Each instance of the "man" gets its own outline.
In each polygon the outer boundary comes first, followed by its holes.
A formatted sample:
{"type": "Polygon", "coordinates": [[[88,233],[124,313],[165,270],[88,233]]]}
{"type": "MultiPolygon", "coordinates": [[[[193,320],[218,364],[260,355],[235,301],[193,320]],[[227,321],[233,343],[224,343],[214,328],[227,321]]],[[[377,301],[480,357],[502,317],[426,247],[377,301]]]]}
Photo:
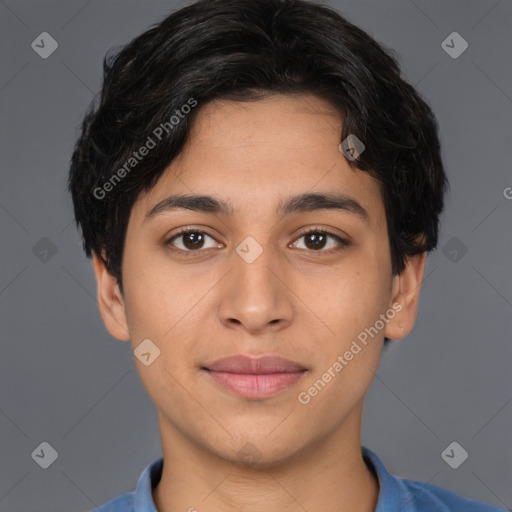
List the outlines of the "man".
{"type": "Polygon", "coordinates": [[[135,491],[113,499],[98,511],[318,511],[492,511],[498,509],[431,485],[397,478],[388,473],[377,455],[361,444],[361,421],[364,398],[375,374],[384,341],[407,336],[414,324],[427,251],[435,249],[446,184],[435,117],[419,93],[402,79],[395,59],[372,38],[327,7],[302,1],[276,0],[203,0],[177,11],[127,45],[120,53],[106,63],[100,102],[87,113],[72,159],[69,184],[86,254],[93,257],[101,313],[107,329],[116,339],[131,341],[141,381],[158,410],[163,456],[145,469],[135,491]]]}

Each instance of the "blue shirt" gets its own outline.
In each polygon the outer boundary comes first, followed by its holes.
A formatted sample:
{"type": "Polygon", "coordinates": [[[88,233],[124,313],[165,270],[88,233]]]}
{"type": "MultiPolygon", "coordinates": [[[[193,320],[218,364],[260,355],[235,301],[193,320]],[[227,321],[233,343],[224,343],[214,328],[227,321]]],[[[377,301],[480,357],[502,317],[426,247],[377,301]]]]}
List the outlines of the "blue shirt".
{"type": "MultiPolygon", "coordinates": [[[[362,451],[364,460],[369,467],[374,469],[380,484],[378,500],[375,512],[495,512],[507,510],[478,501],[469,499],[437,486],[430,484],[404,479],[391,475],[386,469],[377,455],[363,446],[362,451]]],[[[160,481],[163,465],[163,458],[161,457],[145,468],[138,481],[135,491],[121,495],[96,509],[92,512],[158,512],[152,498],[151,490],[160,481]]]]}

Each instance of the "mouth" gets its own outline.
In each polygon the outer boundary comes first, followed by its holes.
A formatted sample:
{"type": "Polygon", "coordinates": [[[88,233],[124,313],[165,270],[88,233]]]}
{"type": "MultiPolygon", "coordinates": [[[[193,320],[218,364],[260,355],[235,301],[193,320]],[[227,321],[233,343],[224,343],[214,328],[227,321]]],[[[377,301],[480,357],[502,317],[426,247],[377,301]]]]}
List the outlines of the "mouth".
{"type": "Polygon", "coordinates": [[[298,363],[276,356],[264,356],[257,358],[245,356],[233,356],[217,360],[201,368],[223,389],[240,397],[252,399],[261,399],[270,397],[296,383],[308,370],[298,363]]]}

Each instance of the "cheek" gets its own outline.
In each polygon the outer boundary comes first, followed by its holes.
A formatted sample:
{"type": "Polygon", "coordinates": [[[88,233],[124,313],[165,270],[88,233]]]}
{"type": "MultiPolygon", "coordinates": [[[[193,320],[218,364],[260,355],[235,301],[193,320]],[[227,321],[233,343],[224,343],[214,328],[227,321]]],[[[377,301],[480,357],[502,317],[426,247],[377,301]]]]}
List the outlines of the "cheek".
{"type": "Polygon", "coordinates": [[[379,262],[373,258],[354,258],[354,263],[344,269],[336,275],[324,280],[322,287],[323,292],[315,295],[314,307],[319,309],[319,317],[334,331],[336,336],[345,340],[351,339],[363,329],[374,323],[381,313],[386,310],[389,299],[390,278],[380,269],[388,267],[379,266],[379,262]]]}
{"type": "Polygon", "coordinates": [[[340,421],[342,416],[348,413],[363,397],[371,383],[379,361],[384,333],[383,329],[374,330],[376,323],[387,308],[387,281],[376,264],[368,260],[360,259],[360,263],[338,275],[336,279],[325,280],[322,294],[313,302],[314,308],[318,308],[318,318],[315,322],[320,328],[311,327],[316,346],[322,348],[315,353],[316,358],[314,371],[307,383],[302,389],[306,394],[305,399],[310,400],[312,414],[327,415],[332,414],[332,424],[340,421]]]}
{"type": "MultiPolygon", "coordinates": [[[[213,309],[212,294],[208,294],[217,279],[213,272],[208,275],[192,277],[189,273],[175,270],[171,266],[155,260],[142,271],[137,271],[137,265],[130,266],[130,276],[127,276],[128,290],[126,304],[134,350],[142,340],[148,338],[154,342],[161,352],[156,361],[163,371],[167,370],[178,378],[201,357],[195,353],[197,348],[195,341],[204,330],[204,311],[213,309]]],[[[146,378],[154,378],[150,374],[146,378]]]]}
{"type": "Polygon", "coordinates": [[[186,315],[187,310],[192,308],[193,293],[192,286],[184,272],[178,272],[165,258],[164,251],[158,249],[143,253],[126,247],[126,258],[123,264],[124,275],[126,283],[125,287],[127,298],[127,313],[131,320],[131,326],[134,331],[148,337],[149,332],[154,336],[160,338],[164,337],[179,319],[186,315]]]}

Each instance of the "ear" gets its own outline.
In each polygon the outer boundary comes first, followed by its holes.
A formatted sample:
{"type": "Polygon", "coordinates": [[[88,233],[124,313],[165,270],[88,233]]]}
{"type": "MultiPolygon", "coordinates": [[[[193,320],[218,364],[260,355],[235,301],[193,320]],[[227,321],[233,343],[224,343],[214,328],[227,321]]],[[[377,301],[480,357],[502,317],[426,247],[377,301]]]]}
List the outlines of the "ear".
{"type": "MultiPolygon", "coordinates": [[[[107,329],[112,336],[122,341],[128,341],[130,337],[126,315],[125,304],[116,279],[107,270],[104,260],[98,256],[94,251],[93,254],[93,262],[97,285],[97,300],[103,321],[107,329]]],[[[104,258],[104,252],[102,254],[104,258]]]]}
{"type": "Polygon", "coordinates": [[[417,310],[418,301],[426,263],[427,252],[422,252],[420,254],[407,258],[404,270],[400,274],[393,277],[392,288],[392,299],[389,307],[398,313],[386,324],[385,332],[385,336],[392,340],[403,338],[411,331],[414,326],[417,310]]]}

